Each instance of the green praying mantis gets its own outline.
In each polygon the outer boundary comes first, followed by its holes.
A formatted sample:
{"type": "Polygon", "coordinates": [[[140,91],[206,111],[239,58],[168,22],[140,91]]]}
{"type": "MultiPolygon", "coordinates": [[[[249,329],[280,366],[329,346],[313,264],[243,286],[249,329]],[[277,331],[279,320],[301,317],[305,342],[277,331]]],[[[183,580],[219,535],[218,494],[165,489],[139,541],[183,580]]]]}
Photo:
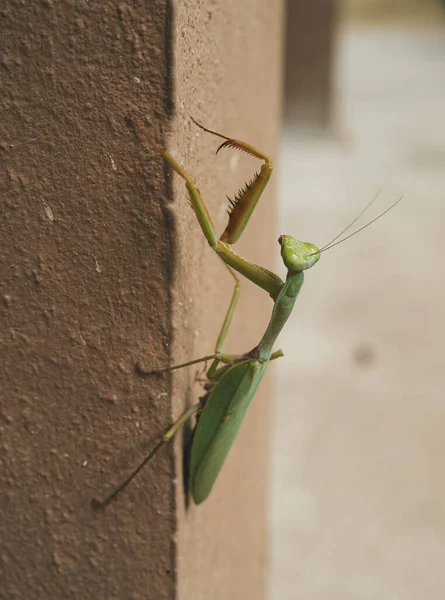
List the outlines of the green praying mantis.
{"type": "Polygon", "coordinates": [[[292,311],[304,281],[304,271],[314,266],[320,258],[321,253],[354,235],[378,219],[400,202],[401,198],[377,217],[353,233],[337,241],[354,224],[376,199],[377,195],[345,229],[321,249],[311,243],[299,241],[288,235],[281,235],[278,240],[287,274],[285,281],[272,272],[241,257],[231,247],[241,236],[272,174],[273,166],[269,157],[245,142],[228,137],[204,127],[192,119],[195,124],[203,130],[224,140],[216,151],[226,148],[239,150],[263,161],[260,171],[238,193],[230,203],[228,224],[222,235],[218,239],[210,216],[195,182],[171,155],[168,151],[156,145],[144,127],[134,116],[129,118],[155,152],[159,153],[185,182],[191,205],[206,240],[224,263],[234,280],[234,290],[216,344],[214,354],[177,365],[158,370],[146,371],[139,365],[135,366],[139,374],[147,377],[212,360],[206,375],[203,394],[197,403],[183,413],[139,465],[116,490],[102,502],[96,501],[97,505],[106,506],[125,488],[153,457],[163,445],[169,442],[183,425],[196,414],[197,420],[190,453],[189,488],[196,504],[203,502],[208,496],[226,459],[252,399],[271,361],[284,355],[281,350],[273,351],[273,347],[292,311]],[[267,292],[274,302],[272,313],[264,334],[258,344],[248,352],[238,355],[223,353],[222,349],[238,299],[240,287],[237,272],[267,292]]]}

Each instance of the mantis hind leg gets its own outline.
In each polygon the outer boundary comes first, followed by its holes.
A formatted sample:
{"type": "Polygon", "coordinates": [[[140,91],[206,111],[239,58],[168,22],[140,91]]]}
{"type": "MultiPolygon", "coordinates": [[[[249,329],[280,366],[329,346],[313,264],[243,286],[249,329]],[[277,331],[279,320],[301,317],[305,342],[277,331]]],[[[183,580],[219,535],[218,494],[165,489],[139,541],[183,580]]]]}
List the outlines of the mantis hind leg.
{"type": "Polygon", "coordinates": [[[196,413],[202,408],[201,403],[198,403],[182,414],[179,418],[170,428],[156,445],[136,468],[119,487],[103,501],[93,500],[93,506],[97,508],[104,508],[117,497],[119,493],[123,491],[144,467],[164,445],[170,441],[181,427],[196,413]]]}

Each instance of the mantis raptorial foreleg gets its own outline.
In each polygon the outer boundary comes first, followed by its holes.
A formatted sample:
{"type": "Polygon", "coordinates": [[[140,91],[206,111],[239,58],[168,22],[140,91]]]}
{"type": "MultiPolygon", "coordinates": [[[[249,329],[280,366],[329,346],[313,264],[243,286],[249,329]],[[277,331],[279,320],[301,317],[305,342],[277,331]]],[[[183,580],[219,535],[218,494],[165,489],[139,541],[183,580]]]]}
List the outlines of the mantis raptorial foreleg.
{"type": "Polygon", "coordinates": [[[202,230],[209,244],[225,263],[263,289],[275,300],[285,283],[276,274],[239,256],[224,240],[236,241],[241,235],[272,172],[272,164],[270,159],[248,144],[217,134],[227,141],[221,146],[230,146],[244,151],[266,161],[260,172],[238,195],[232,204],[233,208],[230,213],[228,226],[222,236],[218,239],[214,226],[199,191],[194,181],[171,155],[168,151],[159,147],[154,143],[144,127],[133,115],[130,119],[153,149],[160,154],[177,174],[184,179],[192,207],[202,230]]]}
{"type": "Polygon", "coordinates": [[[231,206],[228,211],[229,215],[229,221],[227,226],[220,238],[221,241],[230,244],[234,244],[241,236],[272,174],[273,167],[271,158],[245,142],[231,138],[203,126],[192,118],[193,122],[204,131],[221,138],[225,140],[217,149],[216,154],[223,148],[232,148],[240,150],[254,157],[264,161],[264,163],[259,172],[255,173],[254,177],[236,194],[234,200],[229,199],[231,206]]]}

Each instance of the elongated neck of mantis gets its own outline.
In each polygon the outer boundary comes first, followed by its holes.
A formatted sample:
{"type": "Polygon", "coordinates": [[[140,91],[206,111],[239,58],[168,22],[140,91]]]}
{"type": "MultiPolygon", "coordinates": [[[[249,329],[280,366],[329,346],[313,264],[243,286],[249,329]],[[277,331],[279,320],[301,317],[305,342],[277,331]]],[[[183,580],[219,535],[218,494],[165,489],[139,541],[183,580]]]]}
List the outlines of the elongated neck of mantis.
{"type": "Polygon", "coordinates": [[[296,300],[304,281],[304,272],[289,274],[285,283],[275,302],[270,321],[265,333],[258,346],[260,360],[269,360],[275,341],[283,328],[293,309],[296,300]]]}

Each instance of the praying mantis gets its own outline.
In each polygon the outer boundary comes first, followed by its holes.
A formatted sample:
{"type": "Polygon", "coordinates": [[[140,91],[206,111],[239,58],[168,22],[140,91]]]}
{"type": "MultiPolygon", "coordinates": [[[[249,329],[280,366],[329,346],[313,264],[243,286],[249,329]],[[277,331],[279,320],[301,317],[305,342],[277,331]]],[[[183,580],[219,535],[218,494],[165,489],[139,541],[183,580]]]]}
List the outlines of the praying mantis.
{"type": "Polygon", "coordinates": [[[304,281],[304,271],[313,267],[318,261],[322,253],[362,230],[394,207],[401,198],[377,217],[353,233],[336,242],[360,217],[375,200],[376,196],[348,226],[328,244],[320,249],[312,243],[299,241],[288,235],[281,235],[278,239],[282,259],[287,270],[286,281],[272,272],[241,257],[231,247],[241,236],[272,174],[273,166],[270,158],[249,144],[213,131],[192,120],[201,129],[224,140],[216,151],[227,148],[243,151],[263,162],[260,170],[238,193],[230,203],[228,225],[218,239],[211,219],[200,193],[194,181],[168,151],[156,145],[144,126],[132,115],[130,120],[155,152],[161,155],[175,172],[184,180],[191,206],[207,242],[223,262],[234,280],[234,290],[215,347],[214,354],[162,369],[147,371],[138,364],[136,368],[140,376],[149,377],[211,360],[203,386],[204,392],[197,403],[183,413],[138,466],[117,489],[103,501],[95,501],[95,505],[106,506],[117,497],[165,444],[169,442],[183,425],[194,416],[198,417],[190,452],[189,487],[195,503],[200,504],[208,497],[234,441],[250,403],[271,361],[283,356],[282,350],[273,351],[274,344],[293,310],[296,300],[304,281]],[[264,334],[258,344],[248,352],[237,355],[224,353],[222,349],[232,318],[240,291],[239,273],[267,292],[274,302],[271,316],[264,334]]]}

